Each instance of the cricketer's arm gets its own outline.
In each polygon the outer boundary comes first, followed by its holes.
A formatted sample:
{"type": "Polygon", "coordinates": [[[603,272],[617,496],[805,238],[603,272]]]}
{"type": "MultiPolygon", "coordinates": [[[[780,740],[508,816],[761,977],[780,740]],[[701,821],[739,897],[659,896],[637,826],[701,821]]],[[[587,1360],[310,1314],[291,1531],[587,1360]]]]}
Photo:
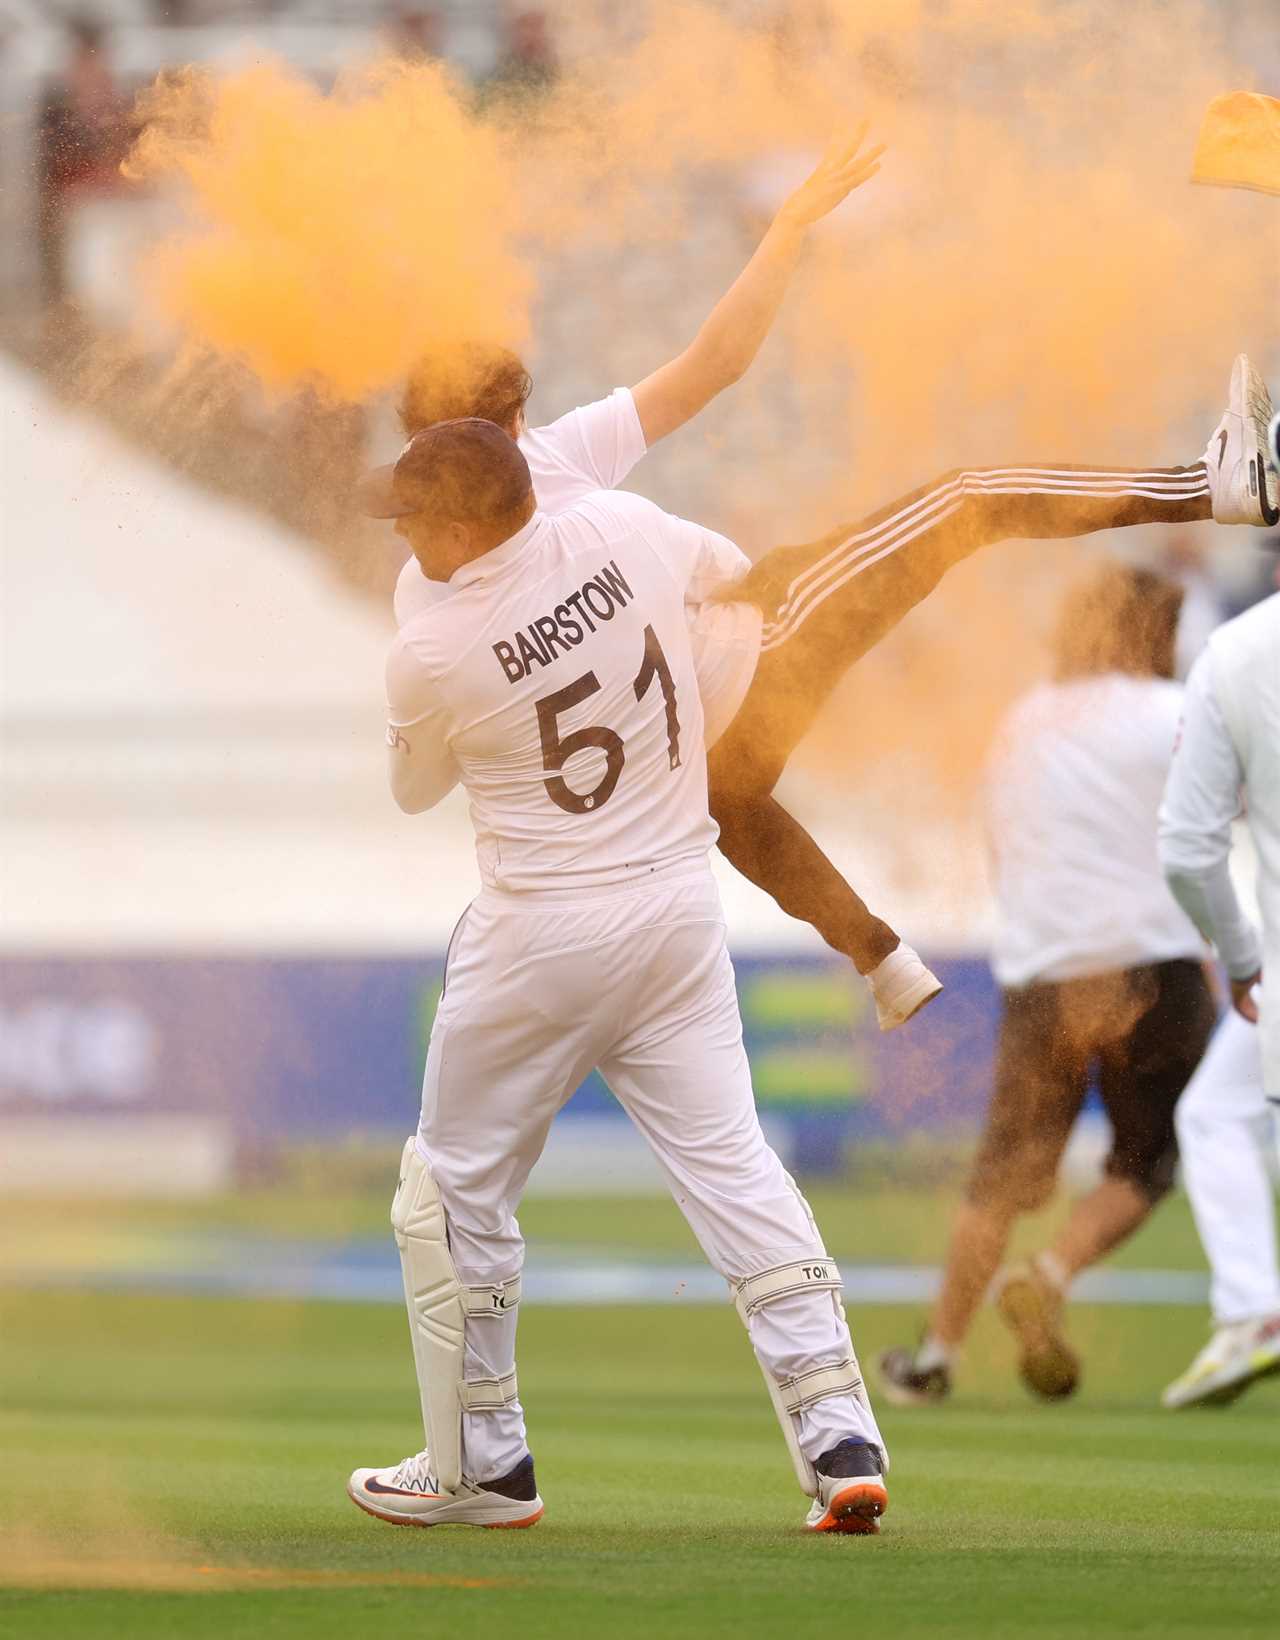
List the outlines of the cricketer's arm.
{"type": "Polygon", "coordinates": [[[436,806],[459,782],[460,774],[449,750],[418,724],[403,729],[389,722],[387,729],[388,773],[393,797],[402,811],[408,814],[422,813],[436,806]]]}
{"type": "Polygon", "coordinates": [[[388,711],[386,734],[388,775],[393,798],[404,813],[420,814],[437,805],[460,782],[461,772],[449,746],[447,716],[431,678],[416,656],[413,641],[402,632],[394,640],[387,662],[386,679],[388,711]]]}
{"type": "Polygon", "coordinates": [[[1214,943],[1231,981],[1233,1005],[1244,1018],[1257,1023],[1257,1010],[1251,992],[1260,974],[1261,958],[1259,936],[1240,906],[1230,878],[1231,824],[1239,812],[1243,770],[1212,688],[1212,652],[1206,651],[1197,661],[1187,682],[1180,739],[1172,763],[1159,816],[1159,856],[1170,890],[1203,935],[1214,943]]]}

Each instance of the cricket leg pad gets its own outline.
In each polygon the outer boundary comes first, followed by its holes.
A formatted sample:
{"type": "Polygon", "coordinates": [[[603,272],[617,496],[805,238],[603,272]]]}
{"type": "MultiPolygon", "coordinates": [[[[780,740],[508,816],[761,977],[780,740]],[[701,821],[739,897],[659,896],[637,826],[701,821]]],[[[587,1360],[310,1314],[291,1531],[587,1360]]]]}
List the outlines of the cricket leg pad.
{"type": "Polygon", "coordinates": [[[411,1137],[405,1147],[391,1217],[399,1251],[427,1448],[439,1490],[456,1493],[463,1479],[462,1411],[487,1412],[511,1404],[518,1398],[515,1371],[497,1377],[466,1380],[465,1326],[513,1309],[520,1300],[520,1277],[497,1284],[464,1286],[459,1279],[450,1250],[446,1212],[430,1168],[411,1137]]]}
{"type": "MultiPolygon", "coordinates": [[[[760,1361],[763,1376],[802,1489],[810,1498],[818,1496],[819,1482],[814,1466],[799,1444],[797,1416],[828,1397],[852,1394],[864,1403],[867,1399],[858,1362],[850,1344],[845,1360],[781,1377],[760,1361]]],[[[817,1254],[779,1265],[732,1283],[735,1305],[744,1324],[749,1329],[751,1319],[761,1308],[801,1294],[828,1292],[839,1316],[844,1319],[840,1295],[842,1284],[837,1265],[823,1254],[817,1254]]]]}

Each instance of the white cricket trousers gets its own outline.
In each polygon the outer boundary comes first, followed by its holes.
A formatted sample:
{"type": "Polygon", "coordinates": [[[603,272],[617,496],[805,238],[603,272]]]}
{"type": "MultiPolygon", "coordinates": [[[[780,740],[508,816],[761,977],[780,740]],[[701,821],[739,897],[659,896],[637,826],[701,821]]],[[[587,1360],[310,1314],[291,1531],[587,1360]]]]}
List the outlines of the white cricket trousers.
{"type": "Polygon", "coordinates": [[[1211,1303],[1215,1323],[1222,1325],[1280,1313],[1280,1270],[1277,1265],[1275,1205],[1267,1158],[1276,1143],[1280,1110],[1264,1096],[1259,1031],[1232,1010],[1225,1015],[1177,1107],[1175,1119],[1185,1184],[1211,1271],[1211,1303]]]}
{"type": "MultiPolygon", "coordinates": [[[[513,896],[486,889],[465,913],[447,958],[445,988],[429,1044],[418,1144],[435,1178],[446,1213],[452,1256],[463,1284],[503,1283],[520,1273],[525,1253],[515,1210],[557,1112],[595,1066],[652,1147],[675,1198],[713,1267],[730,1282],[781,1264],[826,1255],[812,1213],[761,1132],[755,1109],[719,895],[709,870],[698,865],[595,900],[579,892],[513,896]]],[[[829,1290],[798,1293],[757,1309],[750,1322],[750,1340],[764,1368],[779,1377],[839,1365],[853,1354],[843,1311],[829,1290]]],[[[518,1401],[498,1411],[464,1414],[464,1474],[476,1482],[508,1473],[527,1451],[523,1410],[518,1401]]],[[[826,1398],[796,1417],[799,1441],[810,1460],[851,1434],[884,1446],[867,1404],[850,1393],[826,1398]]],[[[466,1322],[466,1377],[500,1377],[514,1368],[517,1311],[466,1322]]]]}

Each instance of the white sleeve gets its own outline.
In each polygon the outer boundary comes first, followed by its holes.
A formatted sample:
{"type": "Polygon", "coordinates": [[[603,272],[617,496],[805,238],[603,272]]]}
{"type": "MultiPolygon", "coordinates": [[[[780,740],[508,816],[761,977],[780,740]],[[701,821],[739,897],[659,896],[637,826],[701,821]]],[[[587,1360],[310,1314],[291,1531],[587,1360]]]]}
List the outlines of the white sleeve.
{"type": "Polygon", "coordinates": [[[546,452],[561,467],[581,477],[591,488],[612,489],[621,483],[647,451],[644,435],[630,389],[620,386],[604,399],[576,408],[547,426],[533,429],[527,436],[532,444],[546,452]]]}
{"type": "Polygon", "coordinates": [[[1239,813],[1243,771],[1214,693],[1211,651],[1201,655],[1193,667],[1185,691],[1181,732],[1170,770],[1159,815],[1159,856],[1172,893],[1202,933],[1214,943],[1230,977],[1244,980],[1260,969],[1261,951],[1258,934],[1241,909],[1230,878],[1231,823],[1239,813]]]}
{"type": "Polygon", "coordinates": [[[447,584],[429,580],[423,573],[416,559],[412,555],[402,567],[397,580],[393,601],[394,618],[397,628],[402,627],[415,616],[432,607],[448,595],[447,584]]]}
{"type": "Polygon", "coordinates": [[[390,786],[396,802],[406,813],[420,813],[438,804],[458,782],[461,774],[448,743],[448,715],[431,677],[414,652],[413,642],[399,634],[393,644],[387,662],[388,723],[386,735],[390,786]]]}

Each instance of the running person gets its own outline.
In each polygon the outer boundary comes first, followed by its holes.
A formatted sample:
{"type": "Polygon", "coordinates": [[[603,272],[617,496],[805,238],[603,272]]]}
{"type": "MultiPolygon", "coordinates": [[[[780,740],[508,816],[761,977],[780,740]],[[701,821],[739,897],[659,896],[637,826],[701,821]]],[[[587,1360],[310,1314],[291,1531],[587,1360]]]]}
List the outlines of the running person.
{"type": "Polygon", "coordinates": [[[514,1212],[556,1112],[594,1066],[647,1138],[710,1262],[729,1282],[773,1399],[802,1486],[813,1499],[806,1524],[812,1531],[873,1532],[886,1505],[883,1443],[861,1381],[832,1265],[806,1203],[765,1142],[756,1116],[721,908],[707,857],[716,835],[707,807],[703,720],[685,610],[740,567],[725,538],[671,517],[638,496],[601,491],[555,517],[536,512],[529,469],[516,444],[489,421],[470,419],[439,424],[413,437],[386,481],[382,506],[444,595],[401,628],[388,657],[389,761],[393,794],[408,813],[431,808],[460,780],[469,793],[483,888],[455,932],[428,1052],[420,1129],[406,1145],[392,1216],[401,1255],[427,1448],[395,1467],[356,1470],[347,1489],[361,1509],[396,1523],[530,1526],[542,1515],[515,1379],[515,1338],[523,1246],[514,1212]]]}
{"type": "Polygon", "coordinates": [[[949,1394],[952,1368],[1021,1215],[1041,1209],[1053,1195],[1060,1162],[1095,1071],[1113,1137],[1102,1181],[1074,1204],[1065,1224],[1039,1256],[1009,1271],[998,1285],[998,1309],[1019,1344],[1021,1377],[1032,1392],[1048,1399],[1068,1395],[1077,1387],[1081,1366],[1063,1331],[1063,1306],[1073,1278],[1135,1232],[1171,1187],[1176,1161],[1174,1109],[1208,1042],[1217,1012],[1202,963],[1203,941],[1164,883],[1154,847],[1155,819],[1176,736],[1182,691],[1172,679],[1181,587],[1155,574],[1110,564],[1068,595],[1056,627],[1054,682],[1035,689],[1008,714],[988,776],[986,807],[997,924],[990,961],[1003,996],[992,1097],[963,1201],[956,1213],[939,1292],[919,1346],[887,1351],[879,1363],[883,1393],[897,1405],[942,1401],[949,1394]]]}

